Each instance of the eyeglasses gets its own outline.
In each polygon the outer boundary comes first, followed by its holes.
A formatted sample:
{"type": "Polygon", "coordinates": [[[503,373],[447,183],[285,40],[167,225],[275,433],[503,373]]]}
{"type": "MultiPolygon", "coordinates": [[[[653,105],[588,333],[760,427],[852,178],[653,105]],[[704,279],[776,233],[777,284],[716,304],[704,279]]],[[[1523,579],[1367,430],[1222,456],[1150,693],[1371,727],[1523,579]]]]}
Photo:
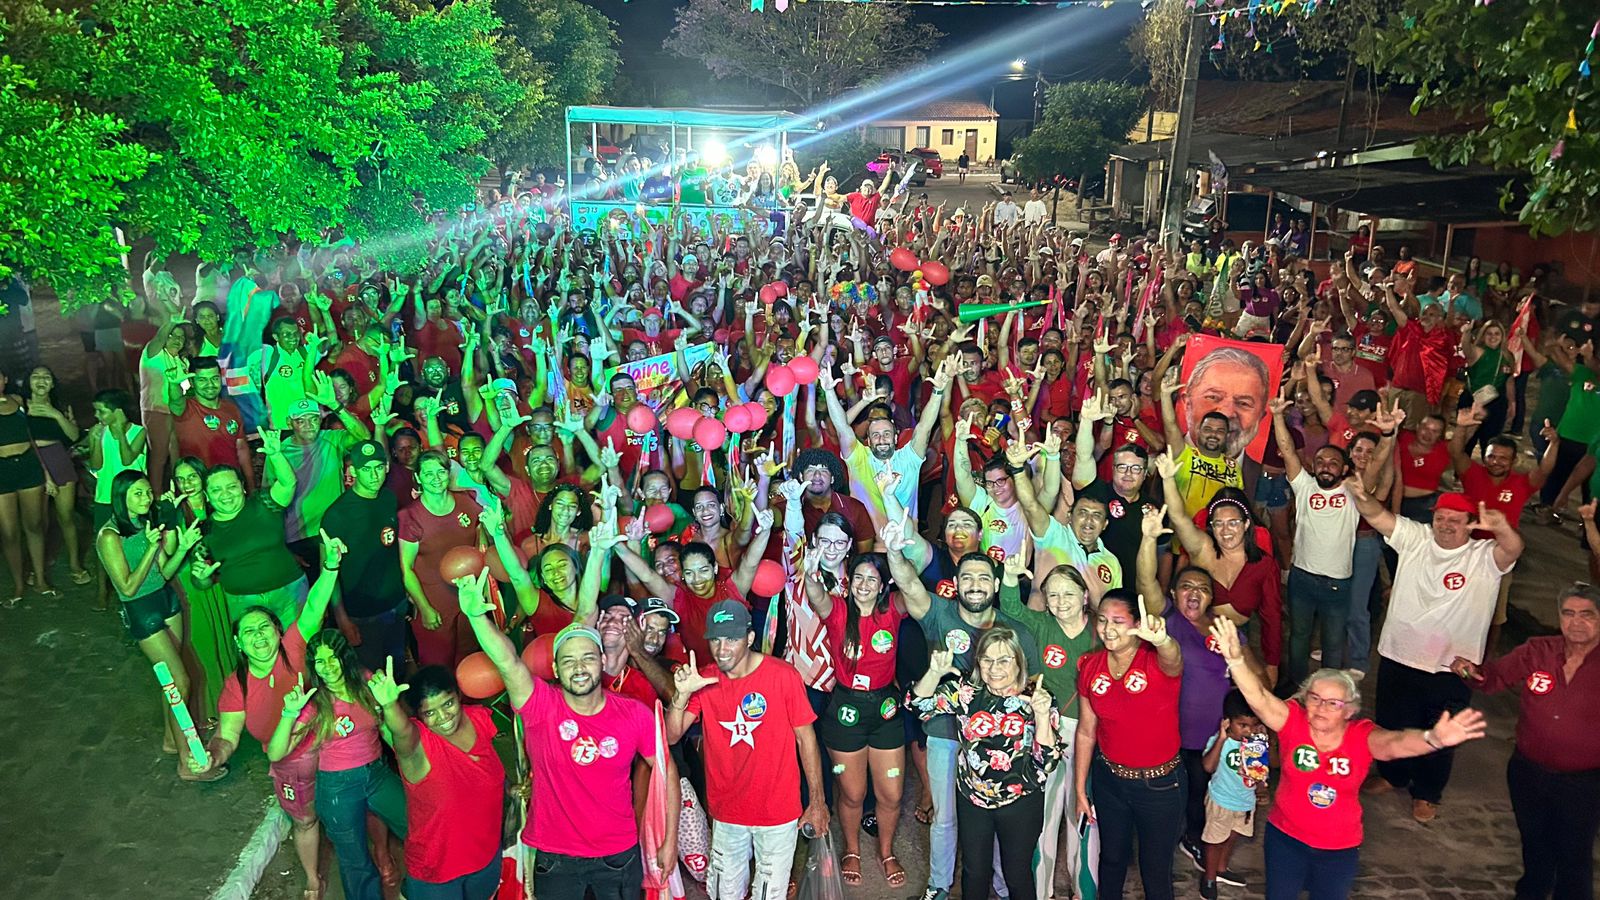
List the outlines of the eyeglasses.
{"type": "Polygon", "coordinates": [[[1312,705],[1326,707],[1336,711],[1342,710],[1348,705],[1349,701],[1345,699],[1329,698],[1325,698],[1315,693],[1307,692],[1306,697],[1308,705],[1312,705]]]}
{"type": "Polygon", "coordinates": [[[983,479],[982,482],[986,487],[995,488],[1002,486],[1012,481],[1012,477],[1008,475],[997,479],[983,479]]]}
{"type": "Polygon", "coordinates": [[[1139,464],[1117,464],[1112,467],[1117,474],[1143,474],[1146,470],[1146,466],[1139,464]]]}
{"type": "Polygon", "coordinates": [[[1007,657],[987,658],[980,658],[978,662],[980,666],[988,668],[1003,668],[1015,665],[1016,661],[1012,656],[1007,657]]]}
{"type": "Polygon", "coordinates": [[[815,541],[819,548],[826,549],[847,549],[850,545],[850,540],[846,538],[836,539],[826,539],[818,537],[815,541]]]}

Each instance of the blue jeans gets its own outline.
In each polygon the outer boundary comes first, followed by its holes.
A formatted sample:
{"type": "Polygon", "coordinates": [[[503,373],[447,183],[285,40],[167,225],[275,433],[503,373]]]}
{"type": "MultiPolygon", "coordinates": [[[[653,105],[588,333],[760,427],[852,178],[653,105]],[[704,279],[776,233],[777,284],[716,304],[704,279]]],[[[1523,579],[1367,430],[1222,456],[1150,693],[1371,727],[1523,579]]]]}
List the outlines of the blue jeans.
{"type": "Polygon", "coordinates": [[[479,871],[440,883],[423,882],[409,877],[405,880],[405,897],[409,900],[491,900],[499,887],[502,857],[497,855],[489,864],[479,871]]]}
{"type": "Polygon", "coordinates": [[[325,834],[336,850],[344,896],[350,900],[383,900],[379,876],[369,854],[366,817],[369,810],[383,820],[396,835],[403,838],[407,829],[404,792],[398,776],[378,760],[361,767],[338,771],[318,771],[315,808],[325,834]]]}
{"type": "Polygon", "coordinates": [[[1344,900],[1348,897],[1359,868],[1359,847],[1340,850],[1316,849],[1288,835],[1269,823],[1264,841],[1266,880],[1266,900],[1299,900],[1302,893],[1309,893],[1309,900],[1344,900]]]}
{"type": "Polygon", "coordinates": [[[1377,585],[1378,570],[1384,545],[1381,535],[1375,532],[1358,533],[1353,554],[1350,602],[1347,623],[1348,648],[1344,663],[1349,667],[1366,671],[1371,657],[1371,600],[1377,585]]]}
{"type": "MultiPolygon", "coordinates": [[[[930,865],[928,887],[949,890],[953,884],[957,850],[957,758],[960,743],[954,739],[929,736],[927,748],[929,778],[935,811],[934,821],[930,829],[929,857],[930,865]]],[[[1004,898],[1009,895],[1004,879],[997,845],[995,852],[993,887],[997,896],[1004,898]]]]}
{"type": "Polygon", "coordinates": [[[1114,774],[1098,751],[1092,762],[1089,782],[1090,798],[1101,830],[1101,848],[1098,867],[1100,900],[1122,900],[1127,873],[1133,858],[1135,835],[1138,839],[1138,862],[1146,900],[1173,900],[1173,856],[1185,828],[1185,808],[1188,789],[1186,768],[1180,764],[1173,772],[1159,778],[1125,779],[1114,774]]]}
{"type": "Polygon", "coordinates": [[[1322,665],[1329,668],[1343,668],[1352,578],[1333,578],[1308,572],[1298,567],[1290,569],[1288,584],[1288,607],[1290,622],[1289,649],[1283,665],[1290,685],[1299,685],[1308,674],[1313,629],[1320,619],[1321,629],[1322,665]]]}

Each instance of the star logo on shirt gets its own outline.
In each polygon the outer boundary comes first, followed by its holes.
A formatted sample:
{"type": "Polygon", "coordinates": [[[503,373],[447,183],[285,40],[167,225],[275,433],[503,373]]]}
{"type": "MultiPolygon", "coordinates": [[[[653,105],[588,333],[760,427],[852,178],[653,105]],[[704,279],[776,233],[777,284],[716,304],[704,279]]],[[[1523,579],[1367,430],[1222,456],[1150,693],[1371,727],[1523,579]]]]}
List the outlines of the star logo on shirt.
{"type": "Polygon", "coordinates": [[[730,748],[742,742],[754,750],[753,732],[762,722],[758,719],[752,720],[745,717],[743,709],[736,711],[736,718],[731,721],[722,721],[718,723],[730,731],[730,748]]]}

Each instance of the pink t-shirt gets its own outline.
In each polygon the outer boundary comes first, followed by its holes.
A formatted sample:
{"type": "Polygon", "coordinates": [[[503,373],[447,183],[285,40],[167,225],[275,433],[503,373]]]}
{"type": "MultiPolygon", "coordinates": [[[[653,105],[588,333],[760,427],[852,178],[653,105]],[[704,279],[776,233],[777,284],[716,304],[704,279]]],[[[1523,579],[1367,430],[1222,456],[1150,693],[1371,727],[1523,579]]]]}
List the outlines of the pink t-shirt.
{"type": "Polygon", "coordinates": [[[578,715],[566,703],[562,692],[540,679],[533,679],[533,694],[517,712],[523,722],[533,786],[529,816],[520,840],[543,852],[582,857],[609,856],[638,845],[639,835],[634,813],[631,775],[634,758],[654,755],[654,715],[635,699],[607,692],[601,711],[591,716],[578,715]]]}
{"type": "MultiPolygon", "coordinates": [[[[362,767],[378,759],[380,755],[380,740],[377,719],[360,703],[351,703],[332,697],[334,709],[334,728],[321,745],[318,766],[319,771],[343,771],[362,767]]],[[[314,720],[317,710],[314,700],[302,710],[298,722],[308,724],[314,720]]]]}
{"type": "MultiPolygon", "coordinates": [[[[283,713],[283,698],[296,684],[298,674],[305,672],[306,641],[297,626],[291,625],[282,637],[279,656],[272,672],[265,678],[258,678],[249,673],[247,664],[241,659],[241,666],[245,666],[246,689],[242,690],[237,675],[231,674],[224,679],[218,703],[219,713],[245,712],[245,730],[265,746],[269,742],[283,713]]],[[[286,757],[286,761],[296,759],[316,742],[309,736],[286,757]]]]}

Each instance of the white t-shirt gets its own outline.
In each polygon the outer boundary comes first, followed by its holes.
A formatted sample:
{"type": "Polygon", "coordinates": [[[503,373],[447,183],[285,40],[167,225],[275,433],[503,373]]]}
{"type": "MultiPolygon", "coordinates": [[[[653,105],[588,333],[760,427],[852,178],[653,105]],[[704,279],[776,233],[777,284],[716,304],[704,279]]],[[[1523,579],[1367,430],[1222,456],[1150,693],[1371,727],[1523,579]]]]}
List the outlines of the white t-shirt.
{"type": "Polygon", "coordinates": [[[1512,567],[1501,570],[1493,560],[1494,540],[1473,540],[1454,550],[1444,550],[1435,542],[1432,527],[1399,516],[1387,542],[1399,555],[1388,613],[1378,645],[1380,656],[1427,673],[1449,672],[1449,665],[1457,655],[1476,663],[1482,661],[1486,637],[1493,617],[1501,579],[1512,567]]]}
{"type": "Polygon", "coordinates": [[[917,454],[910,443],[896,449],[890,460],[880,460],[871,451],[865,441],[858,440],[845,462],[849,477],[851,494],[863,503],[877,528],[881,529],[886,522],[883,499],[875,480],[877,473],[887,470],[899,473],[900,478],[893,493],[902,507],[908,511],[913,522],[918,518],[919,479],[925,456],[917,454]]]}
{"type": "Polygon", "coordinates": [[[1321,488],[1310,471],[1302,468],[1298,476],[1291,481],[1296,512],[1293,552],[1293,563],[1295,567],[1312,574],[1339,579],[1351,577],[1354,542],[1360,515],[1346,489],[1342,484],[1330,490],[1321,488]]]}
{"type": "Polygon", "coordinates": [[[983,530],[982,545],[985,550],[997,546],[1001,548],[1007,557],[1020,552],[1027,534],[1027,528],[1020,504],[1015,502],[1008,508],[1000,508],[982,485],[976,485],[971,508],[979,516],[983,530]]]}
{"type": "Polygon", "coordinates": [[[1043,222],[1049,217],[1048,208],[1043,200],[1030,198],[1023,206],[1023,213],[1025,224],[1032,226],[1043,222]]]}
{"type": "Polygon", "coordinates": [[[1123,572],[1118,558],[1105,547],[1103,540],[1098,539],[1092,550],[1086,549],[1069,526],[1052,516],[1044,534],[1032,536],[1035,544],[1034,585],[1041,585],[1047,574],[1058,565],[1072,565],[1084,577],[1092,604],[1098,606],[1099,600],[1108,590],[1123,587],[1123,572]]]}

